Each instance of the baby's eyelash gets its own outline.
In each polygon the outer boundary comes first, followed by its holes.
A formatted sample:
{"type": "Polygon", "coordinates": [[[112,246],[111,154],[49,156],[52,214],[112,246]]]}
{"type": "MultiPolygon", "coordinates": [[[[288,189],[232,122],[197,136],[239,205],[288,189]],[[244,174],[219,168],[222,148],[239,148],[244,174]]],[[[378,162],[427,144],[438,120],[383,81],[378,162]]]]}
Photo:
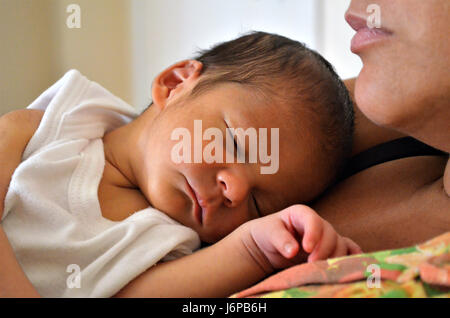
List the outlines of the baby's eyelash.
{"type": "Polygon", "coordinates": [[[263,216],[262,215],[257,202],[256,198],[252,193],[251,195],[255,205],[255,207],[259,217],[263,216]]]}
{"type": "Polygon", "coordinates": [[[229,133],[231,138],[233,139],[234,147],[237,154],[238,149],[237,138],[233,133],[232,133],[230,128],[227,122],[225,121],[227,120],[224,120],[226,127],[227,133],[229,133]]]}
{"type": "Polygon", "coordinates": [[[233,137],[233,141],[235,148],[236,152],[238,150],[238,146],[237,141],[235,136],[231,136],[233,137]]]}

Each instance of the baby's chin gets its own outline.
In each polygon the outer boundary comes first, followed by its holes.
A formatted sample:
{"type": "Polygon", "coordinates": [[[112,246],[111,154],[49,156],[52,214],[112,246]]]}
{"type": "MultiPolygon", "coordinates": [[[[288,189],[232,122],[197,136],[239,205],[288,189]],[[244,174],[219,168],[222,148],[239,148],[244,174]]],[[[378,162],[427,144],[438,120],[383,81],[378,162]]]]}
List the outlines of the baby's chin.
{"type": "Polygon", "coordinates": [[[209,245],[217,243],[219,241],[225,237],[227,235],[217,235],[217,233],[213,233],[197,232],[199,236],[202,243],[203,244],[209,245]]]}

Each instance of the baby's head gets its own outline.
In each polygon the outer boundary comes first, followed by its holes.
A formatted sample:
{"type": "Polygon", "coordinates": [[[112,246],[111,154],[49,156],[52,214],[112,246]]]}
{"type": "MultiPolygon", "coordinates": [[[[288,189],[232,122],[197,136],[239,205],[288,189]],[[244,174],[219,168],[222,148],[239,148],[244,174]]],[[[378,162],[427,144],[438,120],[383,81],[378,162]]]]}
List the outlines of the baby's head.
{"type": "Polygon", "coordinates": [[[166,213],[175,220],[196,230],[204,242],[215,242],[248,220],[279,211],[293,204],[310,202],[326,189],[335,179],[352,148],[353,108],[346,88],[327,61],[300,43],[278,35],[256,32],[222,44],[202,53],[194,59],[180,62],[163,71],[154,81],[152,89],[153,104],[137,120],[147,127],[138,144],[145,149],[145,169],[142,173],[148,180],[141,189],[154,207],[166,213]],[[227,143],[228,128],[240,128],[248,133],[247,138],[237,140],[237,153],[245,153],[244,162],[239,163],[237,155],[233,153],[233,143],[227,143]]]}

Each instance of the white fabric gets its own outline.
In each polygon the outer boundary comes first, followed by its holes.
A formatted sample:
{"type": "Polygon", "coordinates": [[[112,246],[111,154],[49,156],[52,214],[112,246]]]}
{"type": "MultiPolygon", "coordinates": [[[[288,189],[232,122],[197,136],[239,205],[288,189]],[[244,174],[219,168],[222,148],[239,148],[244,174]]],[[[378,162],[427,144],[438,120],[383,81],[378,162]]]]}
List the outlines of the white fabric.
{"type": "Polygon", "coordinates": [[[134,278],[161,260],[169,260],[191,253],[201,244],[198,235],[191,229],[176,222],[163,213],[150,207],[135,213],[121,222],[110,221],[102,217],[97,191],[103,172],[105,162],[102,138],[106,132],[125,124],[138,115],[135,109],[94,82],[90,81],[76,70],[71,70],[33,102],[28,108],[45,110],[41,123],[25,149],[21,163],[14,172],[5,200],[5,206],[2,224],[18,260],[27,276],[40,294],[45,297],[111,297],[134,278]],[[77,268],[82,271],[77,277],[77,268]]]}

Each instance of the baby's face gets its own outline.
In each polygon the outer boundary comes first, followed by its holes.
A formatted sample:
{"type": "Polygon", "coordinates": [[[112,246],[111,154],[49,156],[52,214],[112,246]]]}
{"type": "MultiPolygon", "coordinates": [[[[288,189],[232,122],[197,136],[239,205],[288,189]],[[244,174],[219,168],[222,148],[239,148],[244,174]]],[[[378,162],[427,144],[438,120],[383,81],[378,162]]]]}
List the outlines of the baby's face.
{"type": "Polygon", "coordinates": [[[236,84],[223,84],[192,99],[179,99],[159,110],[142,145],[146,152],[146,174],[151,176],[146,193],[153,207],[162,211],[177,221],[195,230],[204,242],[215,242],[224,237],[246,221],[276,212],[292,204],[308,202],[324,190],[326,181],[316,160],[318,148],[315,141],[316,135],[306,112],[304,118],[293,120],[287,114],[287,107],[264,101],[252,91],[236,84]],[[241,128],[255,134],[234,144],[228,128],[241,128]],[[238,153],[244,152],[245,156],[238,161],[238,153]]]}

